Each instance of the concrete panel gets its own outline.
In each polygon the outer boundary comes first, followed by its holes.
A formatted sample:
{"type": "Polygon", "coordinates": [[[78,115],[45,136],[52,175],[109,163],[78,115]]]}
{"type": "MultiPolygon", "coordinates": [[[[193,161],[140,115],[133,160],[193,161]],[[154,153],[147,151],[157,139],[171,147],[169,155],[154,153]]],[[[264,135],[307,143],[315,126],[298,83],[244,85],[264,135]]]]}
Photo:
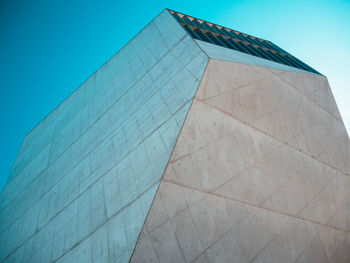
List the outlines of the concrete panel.
{"type": "Polygon", "coordinates": [[[138,238],[182,126],[208,61],[208,58],[169,13],[166,9],[158,16],[36,127],[25,138],[7,184],[0,199],[0,262],[100,262],[128,262],[138,238]]]}
{"type": "Polygon", "coordinates": [[[334,104],[329,92],[324,92],[319,100],[311,94],[329,88],[324,77],[311,74],[297,73],[211,59],[208,65],[179,137],[159,188],[130,262],[140,262],[144,259],[157,262],[348,262],[350,255],[349,229],[350,181],[347,172],[350,166],[350,145],[341,119],[334,111],[334,104]],[[174,240],[178,242],[173,241],[174,251],[159,244],[160,240],[174,240]],[[289,74],[296,80],[292,83],[284,76],[289,74]]]}

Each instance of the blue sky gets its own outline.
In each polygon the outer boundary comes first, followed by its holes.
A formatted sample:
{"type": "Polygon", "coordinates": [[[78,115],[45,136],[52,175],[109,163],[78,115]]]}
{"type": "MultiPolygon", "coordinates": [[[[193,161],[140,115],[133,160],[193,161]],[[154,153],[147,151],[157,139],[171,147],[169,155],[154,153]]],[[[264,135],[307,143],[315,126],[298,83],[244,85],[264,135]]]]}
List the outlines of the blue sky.
{"type": "Polygon", "coordinates": [[[350,0],[288,1],[219,1],[209,2],[193,0],[189,1],[180,0],[174,1],[141,1],[137,2],[125,1],[66,1],[38,0],[34,1],[2,0],[0,4],[0,33],[1,37],[0,80],[1,95],[0,112],[0,190],[3,188],[24,136],[85,80],[125,44],[155,16],[166,7],[247,33],[270,40],[327,76],[346,126],[350,130],[350,0]]]}

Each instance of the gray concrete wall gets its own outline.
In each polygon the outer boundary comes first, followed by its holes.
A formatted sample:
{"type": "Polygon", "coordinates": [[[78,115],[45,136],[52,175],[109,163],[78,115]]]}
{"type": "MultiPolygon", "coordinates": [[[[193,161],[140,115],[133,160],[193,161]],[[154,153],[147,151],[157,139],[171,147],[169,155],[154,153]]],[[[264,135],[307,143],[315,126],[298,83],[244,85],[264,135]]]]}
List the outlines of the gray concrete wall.
{"type": "Polygon", "coordinates": [[[8,181],[0,199],[0,262],[127,262],[131,254],[187,113],[196,90],[207,63],[208,58],[169,13],[166,9],[148,25],[26,136],[24,140],[8,181]]]}
{"type": "Polygon", "coordinates": [[[209,63],[185,122],[133,254],[130,262],[241,262],[297,263],[308,262],[350,262],[350,142],[326,78],[320,75],[279,70],[271,68],[211,59],[209,63]]]}

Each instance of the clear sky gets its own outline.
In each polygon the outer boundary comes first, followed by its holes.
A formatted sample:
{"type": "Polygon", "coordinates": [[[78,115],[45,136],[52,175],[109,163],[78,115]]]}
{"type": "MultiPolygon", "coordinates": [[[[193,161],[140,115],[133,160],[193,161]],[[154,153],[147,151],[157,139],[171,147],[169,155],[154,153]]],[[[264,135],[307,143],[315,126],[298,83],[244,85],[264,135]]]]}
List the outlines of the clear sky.
{"type": "Polygon", "coordinates": [[[193,0],[159,1],[151,0],[135,2],[120,0],[106,1],[100,0],[96,1],[40,0],[31,1],[11,0],[0,0],[0,89],[1,93],[0,116],[0,190],[3,188],[24,136],[62,101],[126,43],[152,19],[166,7],[250,34],[270,40],[327,76],[346,126],[350,130],[350,0],[280,1],[202,1],[193,0]]]}

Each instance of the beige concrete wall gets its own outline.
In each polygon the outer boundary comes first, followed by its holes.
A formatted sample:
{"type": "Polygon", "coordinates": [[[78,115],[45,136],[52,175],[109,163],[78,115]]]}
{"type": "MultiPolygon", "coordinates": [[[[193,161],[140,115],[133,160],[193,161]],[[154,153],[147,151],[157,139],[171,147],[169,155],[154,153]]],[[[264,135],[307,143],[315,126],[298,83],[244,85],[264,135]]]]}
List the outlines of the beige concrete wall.
{"type": "Polygon", "coordinates": [[[348,137],[326,78],[318,75],[292,72],[216,60],[210,60],[186,120],[132,256],[131,262],[344,262],[350,262],[350,145],[348,137]]]}

